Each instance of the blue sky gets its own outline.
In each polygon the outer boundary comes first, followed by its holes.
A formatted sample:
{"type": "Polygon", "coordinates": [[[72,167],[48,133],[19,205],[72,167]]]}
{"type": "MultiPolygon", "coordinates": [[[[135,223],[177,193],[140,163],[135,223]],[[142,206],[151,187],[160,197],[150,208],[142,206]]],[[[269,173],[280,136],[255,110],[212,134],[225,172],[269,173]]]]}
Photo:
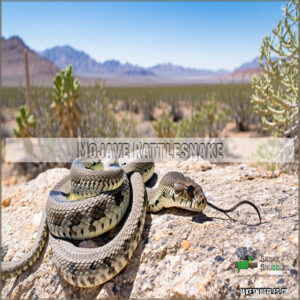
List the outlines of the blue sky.
{"type": "Polygon", "coordinates": [[[285,2],[275,2],[151,2],[72,2],[2,2],[2,35],[7,38],[13,35],[19,35],[30,48],[39,51],[58,45],[69,45],[75,48],[86,52],[98,61],[102,62],[108,59],[118,59],[123,63],[128,62],[146,67],[161,63],[169,62],[187,67],[214,69],[224,68],[231,70],[243,63],[251,60],[259,54],[259,49],[264,36],[271,33],[272,28],[282,16],[282,8],[285,2]]]}

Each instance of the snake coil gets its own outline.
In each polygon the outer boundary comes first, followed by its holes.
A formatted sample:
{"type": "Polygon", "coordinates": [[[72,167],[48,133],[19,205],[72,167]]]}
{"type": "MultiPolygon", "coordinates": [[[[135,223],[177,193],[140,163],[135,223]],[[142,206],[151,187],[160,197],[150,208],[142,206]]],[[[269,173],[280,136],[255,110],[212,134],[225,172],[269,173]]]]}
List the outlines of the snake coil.
{"type": "Polygon", "coordinates": [[[241,201],[231,208],[226,210],[219,208],[208,202],[201,187],[195,181],[179,172],[168,172],[161,179],[157,189],[146,189],[144,183],[150,179],[154,172],[154,163],[137,161],[122,165],[110,164],[104,170],[102,162],[91,162],[81,158],[76,158],[72,165],[70,174],[55,185],[50,192],[42,217],[36,241],[32,249],[18,261],[2,262],[2,274],[3,278],[17,276],[31,267],[41,254],[48,236],[53,253],[55,266],[68,283],[81,287],[90,287],[100,285],[114,277],[127,265],[139,243],[143,230],[146,212],[156,212],[169,207],[177,207],[196,212],[202,212],[207,205],[227,215],[243,204],[251,205],[257,211],[261,224],[261,216],[256,206],[251,201],[241,201]],[[76,247],[70,240],[82,240],[92,238],[100,235],[115,227],[124,217],[127,212],[127,218],[122,228],[114,238],[102,247],[94,248],[84,248],[76,247]]]}

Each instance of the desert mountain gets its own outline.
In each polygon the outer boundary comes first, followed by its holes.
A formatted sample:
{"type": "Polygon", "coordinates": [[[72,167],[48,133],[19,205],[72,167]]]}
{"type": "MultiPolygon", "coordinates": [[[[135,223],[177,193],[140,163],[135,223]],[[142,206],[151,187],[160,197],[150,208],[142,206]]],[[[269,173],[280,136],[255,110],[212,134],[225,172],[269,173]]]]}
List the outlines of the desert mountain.
{"type": "Polygon", "coordinates": [[[149,68],[155,75],[160,76],[211,76],[224,75],[229,73],[229,71],[225,70],[212,71],[210,70],[203,69],[185,68],[181,66],[170,64],[172,63],[168,63],[166,64],[159,64],[149,68]]]}
{"type": "Polygon", "coordinates": [[[169,63],[160,64],[147,68],[127,63],[123,64],[117,60],[108,60],[101,63],[92,58],[86,53],[75,49],[69,46],[55,47],[38,53],[31,49],[23,42],[21,38],[15,36],[8,39],[2,38],[2,84],[5,86],[17,86],[20,82],[23,86],[25,82],[24,49],[27,49],[29,54],[29,63],[30,81],[32,85],[46,85],[51,86],[54,76],[61,69],[72,64],[75,74],[79,76],[81,85],[87,85],[100,78],[105,79],[106,85],[117,86],[154,85],[179,84],[190,84],[213,83],[232,81],[249,81],[253,74],[261,72],[259,67],[257,58],[250,62],[242,64],[231,73],[222,69],[215,71],[203,69],[187,68],[169,63]]]}
{"type": "Polygon", "coordinates": [[[252,61],[248,62],[242,63],[239,67],[235,68],[233,72],[242,70],[247,69],[255,69],[260,68],[259,61],[258,62],[258,57],[255,57],[252,61]]]}
{"type": "Polygon", "coordinates": [[[25,74],[24,51],[26,48],[28,51],[29,71],[31,84],[38,85],[52,85],[52,81],[55,74],[60,70],[53,63],[39,56],[39,54],[32,50],[26,45],[24,43],[22,39],[16,36],[6,39],[1,37],[2,63],[2,85],[18,85],[20,82],[23,86],[25,83],[25,74]]]}
{"type": "Polygon", "coordinates": [[[149,68],[142,67],[128,63],[122,64],[117,60],[108,60],[102,63],[98,62],[86,53],[75,49],[69,46],[59,46],[40,52],[41,56],[49,60],[60,68],[65,68],[68,64],[72,64],[76,74],[85,76],[106,75],[137,76],[160,76],[164,77],[189,76],[215,76],[228,74],[229,72],[225,70],[214,71],[202,69],[185,68],[181,66],[174,65],[170,63],[164,64],[158,64],[149,68]]]}
{"type": "Polygon", "coordinates": [[[258,57],[255,57],[252,61],[243,63],[238,67],[233,70],[233,71],[228,77],[234,80],[243,81],[250,81],[252,77],[254,74],[258,74],[262,72],[262,69],[261,69],[259,64],[258,57]]]}
{"type": "Polygon", "coordinates": [[[254,74],[258,74],[262,72],[262,69],[258,67],[256,68],[246,68],[238,70],[233,71],[228,77],[232,78],[234,80],[239,81],[243,81],[247,82],[251,80],[251,79],[254,74]]]}
{"type": "Polygon", "coordinates": [[[62,69],[71,64],[72,64],[75,74],[83,76],[98,76],[109,75],[128,76],[135,75],[150,76],[154,75],[152,72],[144,68],[127,63],[122,65],[118,60],[108,60],[102,63],[98,62],[94,59],[90,57],[87,53],[75,49],[69,46],[58,46],[46,50],[40,53],[41,56],[47,59],[52,62],[58,67],[62,69]]]}

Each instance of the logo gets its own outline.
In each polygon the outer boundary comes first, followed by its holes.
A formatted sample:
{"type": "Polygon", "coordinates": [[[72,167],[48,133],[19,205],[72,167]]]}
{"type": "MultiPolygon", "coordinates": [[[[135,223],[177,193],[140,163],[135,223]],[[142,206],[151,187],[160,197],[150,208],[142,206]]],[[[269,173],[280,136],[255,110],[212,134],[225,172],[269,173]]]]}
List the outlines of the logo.
{"type": "Polygon", "coordinates": [[[241,269],[255,268],[257,267],[257,263],[253,263],[254,258],[251,256],[249,256],[247,261],[238,261],[238,273],[239,273],[241,269]]]}

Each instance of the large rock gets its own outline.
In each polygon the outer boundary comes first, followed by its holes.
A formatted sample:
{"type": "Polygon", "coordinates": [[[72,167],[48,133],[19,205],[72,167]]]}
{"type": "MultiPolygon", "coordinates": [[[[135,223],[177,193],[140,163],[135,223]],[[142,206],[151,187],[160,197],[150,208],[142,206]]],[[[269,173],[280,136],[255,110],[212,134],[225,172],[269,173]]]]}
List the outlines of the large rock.
{"type": "MultiPolygon", "coordinates": [[[[228,208],[241,200],[251,200],[258,206],[262,216],[262,225],[254,226],[258,219],[254,210],[249,206],[242,206],[235,212],[230,215],[238,221],[234,222],[208,206],[203,213],[198,214],[176,209],[169,209],[157,214],[148,214],[142,240],[129,265],[115,278],[101,286],[87,289],[74,287],[65,282],[55,269],[51,253],[48,246],[34,266],[18,278],[4,280],[2,297],[15,299],[24,298],[78,298],[83,299],[117,297],[123,298],[128,297],[152,298],[159,297],[236,298],[242,297],[240,288],[259,287],[288,288],[286,298],[298,298],[298,182],[296,176],[282,174],[274,176],[267,176],[255,169],[245,165],[222,168],[205,163],[178,163],[158,164],[157,169],[160,174],[173,170],[181,171],[190,176],[201,185],[209,201],[222,208],[228,208]],[[289,267],[286,272],[261,270],[261,256],[279,256],[280,263],[289,267]],[[248,256],[253,256],[256,268],[242,269],[238,274],[237,261],[246,260],[248,256]]],[[[36,179],[16,187],[3,187],[2,222],[2,241],[8,242],[10,248],[4,260],[17,259],[33,245],[41,216],[49,191],[54,184],[69,172],[65,169],[53,169],[40,174],[36,179]]]]}

